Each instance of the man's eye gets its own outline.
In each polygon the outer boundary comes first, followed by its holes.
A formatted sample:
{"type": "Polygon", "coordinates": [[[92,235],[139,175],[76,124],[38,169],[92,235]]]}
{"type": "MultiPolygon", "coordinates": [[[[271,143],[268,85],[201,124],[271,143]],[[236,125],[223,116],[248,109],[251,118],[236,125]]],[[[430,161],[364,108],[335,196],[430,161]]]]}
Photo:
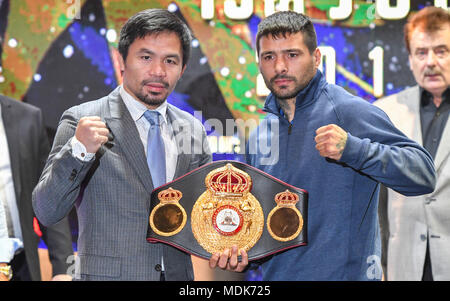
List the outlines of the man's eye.
{"type": "Polygon", "coordinates": [[[149,60],[150,58],[150,56],[142,56],[141,58],[144,60],[149,60]]]}
{"type": "Polygon", "coordinates": [[[273,56],[271,55],[267,55],[262,58],[267,61],[269,60],[272,60],[273,58],[273,56]]]}
{"type": "Polygon", "coordinates": [[[437,49],[435,52],[436,55],[441,58],[446,56],[449,52],[447,49],[441,48],[442,49],[437,49]]]}
{"type": "Polygon", "coordinates": [[[299,55],[296,53],[290,53],[287,55],[291,58],[297,57],[299,55]]]}
{"type": "Polygon", "coordinates": [[[427,54],[427,52],[423,50],[420,50],[416,52],[416,56],[421,59],[425,57],[427,54]]]}

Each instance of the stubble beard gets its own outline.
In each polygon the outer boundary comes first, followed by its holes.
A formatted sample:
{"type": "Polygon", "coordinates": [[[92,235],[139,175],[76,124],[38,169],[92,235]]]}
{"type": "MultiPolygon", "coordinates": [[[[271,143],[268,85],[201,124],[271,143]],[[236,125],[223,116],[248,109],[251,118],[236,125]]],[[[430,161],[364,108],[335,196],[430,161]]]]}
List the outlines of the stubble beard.
{"type": "Polygon", "coordinates": [[[279,74],[268,80],[263,76],[266,85],[271,92],[275,95],[277,99],[282,100],[286,100],[295,98],[303,89],[307,87],[307,86],[315,75],[315,69],[312,61],[311,64],[306,75],[307,80],[301,81],[294,76],[279,74]],[[287,88],[282,86],[277,90],[274,82],[278,79],[286,79],[294,81],[294,88],[291,90],[287,90],[287,88]]]}
{"type": "MultiPolygon", "coordinates": [[[[152,92],[144,93],[144,88],[147,83],[148,82],[144,81],[141,84],[141,90],[135,94],[138,99],[145,104],[148,105],[156,107],[161,105],[167,98],[167,97],[170,93],[170,92],[166,94],[162,93],[158,93],[152,92]]],[[[166,90],[168,90],[169,86],[169,84],[165,82],[161,81],[157,81],[162,84],[163,84],[166,90]]],[[[154,82],[156,81],[151,81],[154,82]]]]}
{"type": "Polygon", "coordinates": [[[300,91],[306,87],[307,86],[298,82],[297,78],[296,78],[292,76],[281,75],[277,75],[268,81],[266,79],[265,81],[268,88],[276,97],[276,98],[280,100],[284,100],[291,99],[296,97],[300,91]],[[286,86],[282,86],[276,90],[275,86],[274,81],[278,79],[288,79],[293,81],[294,83],[294,88],[288,91],[286,86]]]}
{"type": "Polygon", "coordinates": [[[160,95],[161,94],[151,93],[146,94],[142,93],[137,93],[136,96],[141,102],[147,105],[154,106],[158,106],[162,104],[166,99],[166,97],[156,97],[160,95]]]}

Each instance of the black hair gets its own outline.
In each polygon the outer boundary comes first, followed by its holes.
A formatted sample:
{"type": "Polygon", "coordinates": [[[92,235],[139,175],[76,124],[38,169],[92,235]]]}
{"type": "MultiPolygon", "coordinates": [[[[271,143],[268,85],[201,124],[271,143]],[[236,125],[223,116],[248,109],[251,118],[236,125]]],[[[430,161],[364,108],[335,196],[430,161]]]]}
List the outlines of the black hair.
{"type": "Polygon", "coordinates": [[[130,46],[136,39],[144,37],[151,34],[166,32],[174,32],[179,37],[182,48],[182,63],[184,67],[186,65],[190,55],[192,35],[187,25],[177,16],[175,14],[164,9],[148,9],[139,12],[130,18],[121,29],[118,46],[118,50],[125,62],[128,54],[128,50],[130,46]]]}
{"type": "Polygon", "coordinates": [[[260,47],[259,42],[261,37],[271,35],[275,37],[281,36],[286,37],[286,34],[290,34],[302,32],[303,34],[304,41],[311,55],[317,47],[317,39],[315,30],[312,21],[306,15],[290,11],[280,11],[282,12],[277,12],[267,17],[260,22],[258,26],[258,31],[256,37],[256,44],[257,52],[259,55],[260,47]]]}

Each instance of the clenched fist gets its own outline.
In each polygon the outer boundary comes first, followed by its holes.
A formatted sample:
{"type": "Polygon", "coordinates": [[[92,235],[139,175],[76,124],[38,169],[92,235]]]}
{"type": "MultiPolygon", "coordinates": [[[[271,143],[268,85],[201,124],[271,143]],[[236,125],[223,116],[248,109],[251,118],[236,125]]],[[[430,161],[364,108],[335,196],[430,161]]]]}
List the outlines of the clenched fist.
{"type": "Polygon", "coordinates": [[[88,153],[96,153],[102,145],[108,141],[108,137],[109,131],[107,128],[105,123],[101,121],[101,118],[97,116],[91,116],[87,117],[82,117],[79,121],[75,133],[75,138],[79,141],[85,146],[88,153]]]}
{"type": "Polygon", "coordinates": [[[338,161],[342,156],[347,140],[347,133],[343,129],[338,126],[334,124],[330,124],[319,128],[316,131],[316,138],[315,136],[316,148],[322,157],[330,158],[338,161]]]}

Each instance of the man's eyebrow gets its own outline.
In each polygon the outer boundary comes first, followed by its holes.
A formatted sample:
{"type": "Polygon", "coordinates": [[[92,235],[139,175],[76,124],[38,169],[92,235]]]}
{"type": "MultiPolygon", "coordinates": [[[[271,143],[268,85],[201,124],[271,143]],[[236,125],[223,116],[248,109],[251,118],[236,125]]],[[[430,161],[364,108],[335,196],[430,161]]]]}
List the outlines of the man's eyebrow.
{"type": "MultiPolygon", "coordinates": [[[[447,48],[448,50],[448,46],[445,44],[439,44],[441,45],[432,46],[431,49],[443,48],[447,48]]],[[[416,47],[416,50],[425,50],[430,49],[430,47],[416,47]]]]}
{"type": "MultiPolygon", "coordinates": [[[[282,53],[293,52],[302,52],[302,50],[297,48],[288,48],[290,49],[285,49],[281,50],[282,53]]],[[[276,52],[277,51],[268,50],[270,51],[265,51],[261,53],[261,56],[269,54],[272,54],[276,52]]]]}
{"type": "MultiPolygon", "coordinates": [[[[157,54],[153,51],[147,48],[142,48],[136,53],[141,54],[147,54],[154,55],[157,54]]],[[[165,57],[175,58],[180,59],[180,55],[176,53],[168,53],[170,54],[166,54],[165,57]]]]}
{"type": "Polygon", "coordinates": [[[140,54],[144,53],[151,54],[155,54],[153,51],[147,48],[142,48],[137,52],[140,54]]]}
{"type": "Polygon", "coordinates": [[[274,51],[270,51],[272,50],[268,51],[261,52],[260,56],[261,54],[261,56],[274,53],[274,51]]]}
{"type": "Polygon", "coordinates": [[[285,49],[281,51],[283,52],[302,52],[302,50],[297,48],[293,48],[291,49],[285,49]]]}
{"type": "Polygon", "coordinates": [[[445,44],[439,44],[441,45],[434,46],[433,49],[440,48],[444,48],[448,49],[448,46],[445,44]]]}

